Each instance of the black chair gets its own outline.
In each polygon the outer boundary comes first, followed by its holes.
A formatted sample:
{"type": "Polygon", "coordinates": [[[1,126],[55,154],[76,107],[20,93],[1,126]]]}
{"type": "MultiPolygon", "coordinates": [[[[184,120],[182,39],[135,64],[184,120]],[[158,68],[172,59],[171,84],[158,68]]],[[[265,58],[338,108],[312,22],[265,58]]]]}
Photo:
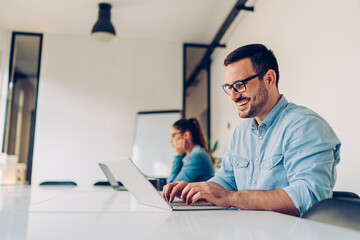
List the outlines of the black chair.
{"type": "Polygon", "coordinates": [[[167,181],[167,179],[165,178],[149,178],[148,176],[147,180],[151,182],[150,183],[159,191],[162,191],[164,186],[166,185],[167,181]]]}
{"type": "MultiPolygon", "coordinates": [[[[97,182],[96,182],[92,185],[97,186],[110,186],[110,183],[107,181],[99,181],[97,182]]],[[[121,187],[123,184],[122,183],[118,181],[118,183],[121,187]]]]}
{"type": "Polygon", "coordinates": [[[359,196],[358,195],[352,192],[340,191],[333,191],[333,198],[340,198],[338,197],[347,198],[357,198],[358,200],[359,196]]]}
{"type": "Polygon", "coordinates": [[[98,181],[100,182],[96,182],[92,185],[97,186],[110,186],[110,183],[106,181],[98,181]]]}
{"type": "MultiPolygon", "coordinates": [[[[164,185],[166,185],[166,178],[147,178],[150,182],[158,191],[162,191],[164,185]]],[[[95,183],[94,182],[94,186],[110,186],[110,183],[107,181],[99,181],[95,183]]],[[[118,182],[119,186],[123,186],[123,185],[119,180],[118,182]]]]}
{"type": "Polygon", "coordinates": [[[39,186],[77,186],[77,184],[75,182],[71,181],[45,181],[41,183],[40,182],[39,186]]]}
{"type": "Polygon", "coordinates": [[[315,204],[303,214],[302,218],[316,221],[333,225],[352,229],[360,231],[360,198],[345,198],[337,197],[335,198],[326,199],[315,204]]]}

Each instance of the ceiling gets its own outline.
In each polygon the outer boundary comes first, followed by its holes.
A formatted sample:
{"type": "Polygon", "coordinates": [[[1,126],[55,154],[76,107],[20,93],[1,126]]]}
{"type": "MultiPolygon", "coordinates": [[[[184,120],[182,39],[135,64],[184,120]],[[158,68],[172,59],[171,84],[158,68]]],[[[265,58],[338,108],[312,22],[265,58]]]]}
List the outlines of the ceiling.
{"type": "MultiPolygon", "coordinates": [[[[139,39],[167,41],[210,43],[233,6],[237,0],[112,0],[107,2],[112,4],[111,18],[119,39],[139,39]]],[[[94,0],[0,0],[0,25],[7,29],[14,31],[18,31],[80,35],[88,35],[97,19],[98,11],[98,4],[102,1],[94,0]]]]}

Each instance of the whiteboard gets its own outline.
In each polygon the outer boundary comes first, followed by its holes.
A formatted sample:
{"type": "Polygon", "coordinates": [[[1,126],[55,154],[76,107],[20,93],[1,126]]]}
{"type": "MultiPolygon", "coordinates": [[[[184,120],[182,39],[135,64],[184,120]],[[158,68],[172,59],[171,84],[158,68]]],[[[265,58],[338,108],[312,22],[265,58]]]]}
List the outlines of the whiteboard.
{"type": "Polygon", "coordinates": [[[175,122],[181,118],[181,112],[178,110],[171,110],[169,111],[139,112],[137,115],[134,141],[132,155],[132,159],[135,164],[146,176],[159,178],[162,177],[168,178],[170,175],[175,152],[170,142],[170,128],[175,122]]]}

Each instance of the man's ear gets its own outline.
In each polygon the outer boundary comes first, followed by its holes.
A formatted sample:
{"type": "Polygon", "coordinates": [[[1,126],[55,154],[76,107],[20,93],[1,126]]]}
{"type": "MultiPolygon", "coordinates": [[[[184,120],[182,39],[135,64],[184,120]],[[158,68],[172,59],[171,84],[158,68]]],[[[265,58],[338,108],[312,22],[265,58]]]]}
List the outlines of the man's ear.
{"type": "Polygon", "coordinates": [[[276,87],[276,78],[277,78],[276,74],[274,70],[270,69],[271,70],[268,70],[266,74],[265,74],[263,78],[264,80],[265,85],[269,88],[274,87],[276,87]]]}

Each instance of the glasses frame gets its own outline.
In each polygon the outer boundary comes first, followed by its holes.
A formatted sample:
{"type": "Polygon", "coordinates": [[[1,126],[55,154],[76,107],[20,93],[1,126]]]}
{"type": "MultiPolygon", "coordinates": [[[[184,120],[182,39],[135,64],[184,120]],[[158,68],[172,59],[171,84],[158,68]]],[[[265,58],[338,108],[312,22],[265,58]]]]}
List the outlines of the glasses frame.
{"type": "Polygon", "coordinates": [[[171,135],[171,139],[175,138],[177,134],[182,134],[185,132],[180,131],[178,132],[172,133],[171,135]]]}
{"type": "Polygon", "coordinates": [[[232,84],[226,84],[222,85],[222,88],[227,95],[231,95],[231,90],[233,89],[238,93],[242,93],[246,91],[246,83],[251,80],[256,78],[262,75],[266,75],[264,74],[267,73],[268,70],[264,71],[263,71],[257,74],[247,78],[243,80],[238,80],[236,81],[232,84]],[[239,91],[233,86],[236,84],[240,82],[244,85],[244,89],[243,91],[239,91]],[[228,87],[230,87],[229,93],[225,88],[228,87]]]}

